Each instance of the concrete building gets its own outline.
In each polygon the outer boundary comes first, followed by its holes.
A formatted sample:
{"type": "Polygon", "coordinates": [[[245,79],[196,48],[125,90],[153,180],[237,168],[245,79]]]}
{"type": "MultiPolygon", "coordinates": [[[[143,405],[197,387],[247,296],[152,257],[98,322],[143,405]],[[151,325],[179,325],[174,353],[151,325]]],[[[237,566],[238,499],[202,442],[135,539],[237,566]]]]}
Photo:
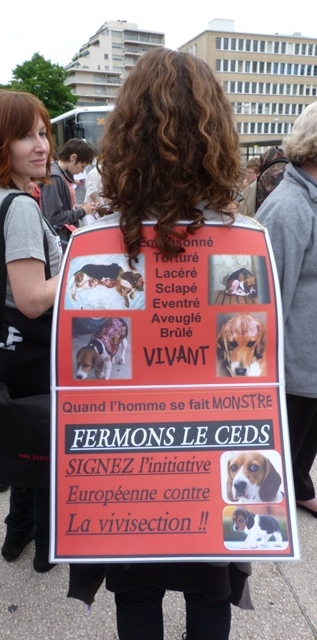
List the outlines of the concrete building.
{"type": "Polygon", "coordinates": [[[317,39],[305,37],[298,33],[291,35],[269,35],[234,32],[234,20],[217,20],[209,22],[209,28],[180,47],[180,51],[189,52],[207,62],[223,85],[232,106],[242,143],[259,144],[263,141],[277,142],[290,132],[293,122],[306,106],[317,99],[317,39]]]}
{"type": "Polygon", "coordinates": [[[65,83],[78,98],[77,106],[94,106],[112,104],[115,100],[119,88],[123,80],[137,61],[141,54],[157,46],[164,46],[165,40],[164,33],[143,30],[139,30],[137,24],[122,20],[105,22],[91,38],[80,49],[74,56],[72,61],[64,68],[70,73],[65,83]]]}

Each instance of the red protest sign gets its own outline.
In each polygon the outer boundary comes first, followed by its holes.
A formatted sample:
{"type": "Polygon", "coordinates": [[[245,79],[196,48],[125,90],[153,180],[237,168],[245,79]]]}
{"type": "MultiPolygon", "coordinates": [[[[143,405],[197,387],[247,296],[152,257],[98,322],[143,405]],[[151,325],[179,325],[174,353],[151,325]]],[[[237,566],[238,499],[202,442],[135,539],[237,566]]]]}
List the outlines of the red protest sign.
{"type": "Polygon", "coordinates": [[[210,223],[184,241],[186,252],[175,259],[164,258],[155,247],[153,224],[145,224],[141,255],[134,270],[128,264],[118,227],[91,227],[74,235],[65,260],[58,299],[55,308],[53,358],[53,420],[52,537],[51,556],[56,561],[121,561],[147,559],[177,559],[298,557],[298,547],[288,445],[283,380],[283,352],[280,304],[267,236],[261,228],[239,226],[229,229],[216,223],[210,223]],[[253,514],[254,522],[252,536],[237,508],[253,514]],[[260,528],[260,523],[270,523],[270,535],[260,528]]]}

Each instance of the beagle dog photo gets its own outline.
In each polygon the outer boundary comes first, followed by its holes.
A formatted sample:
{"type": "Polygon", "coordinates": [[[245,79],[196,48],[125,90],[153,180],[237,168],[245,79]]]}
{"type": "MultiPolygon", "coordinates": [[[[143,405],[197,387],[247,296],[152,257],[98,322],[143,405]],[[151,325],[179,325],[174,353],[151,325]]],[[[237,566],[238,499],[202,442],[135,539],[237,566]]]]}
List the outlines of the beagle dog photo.
{"type": "Polygon", "coordinates": [[[77,257],[72,259],[69,266],[65,296],[65,309],[96,310],[114,310],[118,311],[128,309],[145,309],[145,261],[144,256],[140,256],[138,264],[138,270],[131,269],[124,254],[109,254],[101,255],[97,254],[77,257]]]}
{"type": "MultiPolygon", "coordinates": [[[[278,472],[270,458],[258,451],[239,451],[228,456],[231,456],[227,459],[228,454],[223,455],[222,468],[222,473],[226,478],[226,494],[225,499],[231,502],[248,503],[277,503],[281,501],[284,496],[281,490],[282,480],[280,473],[278,472]]],[[[276,461],[277,466],[279,454],[274,451],[270,457],[274,454],[276,461]]],[[[224,477],[223,484],[224,488],[224,477]]]]}
{"type": "Polygon", "coordinates": [[[256,316],[246,313],[240,313],[231,317],[222,325],[217,337],[217,354],[219,365],[218,375],[221,376],[225,375],[235,377],[240,377],[253,376],[257,377],[266,375],[266,331],[263,323],[256,316]]]}
{"type": "Polygon", "coordinates": [[[246,537],[240,548],[243,549],[256,549],[260,546],[268,545],[269,540],[274,537],[275,542],[274,547],[283,547],[283,539],[279,523],[276,518],[270,515],[261,515],[253,513],[242,507],[240,507],[235,509],[232,516],[233,528],[234,532],[244,532],[246,537]]]}
{"type": "Polygon", "coordinates": [[[256,277],[246,268],[243,267],[238,270],[232,273],[228,278],[226,284],[226,293],[230,295],[244,295],[253,297],[257,295],[256,284],[256,277]]]}
{"type": "Polygon", "coordinates": [[[107,318],[98,329],[91,337],[89,343],[81,347],[76,353],[76,378],[80,380],[86,379],[92,372],[95,378],[109,380],[114,362],[115,357],[121,348],[121,355],[117,363],[121,365],[125,364],[125,357],[128,344],[128,326],[126,321],[121,318],[107,318]]]}

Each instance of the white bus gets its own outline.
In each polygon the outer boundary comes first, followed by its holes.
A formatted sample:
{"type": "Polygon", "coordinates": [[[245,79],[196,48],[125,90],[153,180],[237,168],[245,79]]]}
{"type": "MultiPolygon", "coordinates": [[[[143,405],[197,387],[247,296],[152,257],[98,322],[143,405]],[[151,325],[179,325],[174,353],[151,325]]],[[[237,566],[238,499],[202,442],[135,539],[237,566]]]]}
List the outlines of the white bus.
{"type": "Polygon", "coordinates": [[[78,107],[52,119],[51,121],[53,129],[53,133],[55,138],[57,151],[60,151],[65,143],[72,138],[79,138],[84,139],[90,144],[98,148],[98,142],[102,133],[105,122],[107,117],[114,107],[112,106],[95,106],[93,107],[78,107]]]}

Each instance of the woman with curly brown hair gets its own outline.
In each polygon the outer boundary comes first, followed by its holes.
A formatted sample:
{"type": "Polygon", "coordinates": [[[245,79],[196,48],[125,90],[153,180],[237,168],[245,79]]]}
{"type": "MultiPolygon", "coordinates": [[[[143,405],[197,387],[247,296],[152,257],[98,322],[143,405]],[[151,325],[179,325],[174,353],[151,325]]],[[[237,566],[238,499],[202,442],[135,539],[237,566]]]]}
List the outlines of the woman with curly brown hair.
{"type": "MultiPolygon", "coordinates": [[[[241,175],[239,142],[229,104],[221,87],[208,66],[202,61],[187,54],[158,48],[142,56],[125,81],[100,143],[101,152],[98,160],[104,188],[102,195],[108,199],[112,213],[96,224],[102,226],[116,223],[120,226],[131,266],[137,261],[140,250],[143,222],[155,219],[156,247],[165,256],[176,258],[184,250],[182,241],[189,234],[194,234],[208,220],[221,221],[229,227],[235,223],[235,215],[227,209],[236,198],[241,175]],[[174,225],[180,221],[184,223],[182,227],[174,225]]],[[[163,640],[162,600],[166,589],[184,592],[187,613],[186,640],[226,640],[230,634],[231,603],[247,608],[252,608],[248,594],[247,579],[250,568],[247,564],[197,562],[110,564],[105,567],[106,587],[115,593],[119,640],[163,640]]],[[[257,225],[253,221],[238,215],[239,225],[257,225]]]]}

